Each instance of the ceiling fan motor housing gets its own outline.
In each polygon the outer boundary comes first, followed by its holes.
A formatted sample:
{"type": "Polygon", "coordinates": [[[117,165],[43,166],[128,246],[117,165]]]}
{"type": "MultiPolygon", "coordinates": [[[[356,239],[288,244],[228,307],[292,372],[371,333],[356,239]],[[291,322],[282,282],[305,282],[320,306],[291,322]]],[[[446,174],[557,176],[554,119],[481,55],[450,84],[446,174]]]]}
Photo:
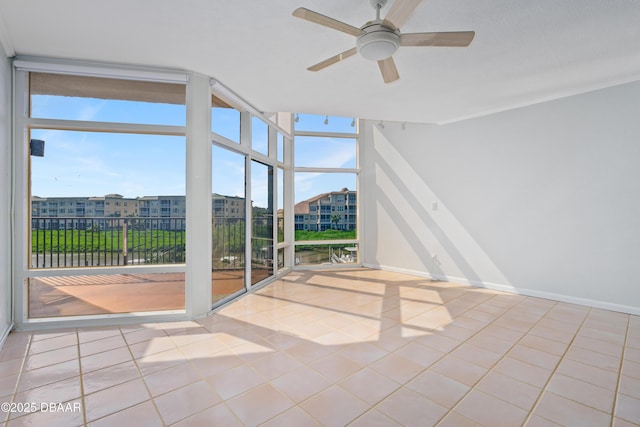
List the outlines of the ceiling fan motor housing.
{"type": "Polygon", "coordinates": [[[378,21],[362,28],[362,34],[357,38],[356,45],[358,53],[366,59],[374,61],[384,60],[392,56],[400,46],[400,36],[398,32],[380,24],[378,21]]]}

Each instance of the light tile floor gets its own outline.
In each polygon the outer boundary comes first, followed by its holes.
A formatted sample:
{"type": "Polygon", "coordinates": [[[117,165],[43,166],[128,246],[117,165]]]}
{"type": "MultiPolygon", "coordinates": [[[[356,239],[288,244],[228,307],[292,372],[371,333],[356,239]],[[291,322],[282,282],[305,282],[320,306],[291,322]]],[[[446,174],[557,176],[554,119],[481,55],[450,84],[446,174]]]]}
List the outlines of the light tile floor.
{"type": "Polygon", "coordinates": [[[198,321],[11,333],[0,353],[0,400],[15,412],[1,412],[6,426],[231,426],[235,425],[296,426],[388,426],[401,425],[432,426],[627,426],[640,425],[640,317],[569,304],[368,269],[315,272],[296,272],[198,321]]]}

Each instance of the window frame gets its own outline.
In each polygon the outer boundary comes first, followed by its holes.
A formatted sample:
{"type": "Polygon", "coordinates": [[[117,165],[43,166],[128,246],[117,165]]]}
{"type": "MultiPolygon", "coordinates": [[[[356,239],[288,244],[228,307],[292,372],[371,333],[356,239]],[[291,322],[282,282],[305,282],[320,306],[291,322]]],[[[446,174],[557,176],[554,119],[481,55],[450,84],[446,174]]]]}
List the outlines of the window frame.
{"type": "MultiPolygon", "coordinates": [[[[293,122],[290,113],[280,113],[270,116],[265,115],[250,104],[240,98],[218,81],[211,80],[211,91],[212,95],[224,101],[240,112],[240,139],[239,143],[229,139],[215,132],[210,133],[211,144],[245,156],[245,200],[251,200],[251,165],[253,161],[272,167],[274,171],[273,182],[273,206],[277,207],[280,188],[278,169],[283,171],[282,177],[284,181],[283,190],[283,204],[285,228],[283,241],[278,242],[278,221],[274,218],[272,231],[274,260],[273,265],[273,275],[251,286],[251,262],[245,262],[245,289],[216,302],[212,308],[219,307],[241,294],[258,289],[290,272],[294,260],[293,235],[292,157],[293,134],[289,128],[293,122]],[[252,143],[252,125],[254,120],[259,120],[267,125],[268,141],[267,153],[256,151],[252,143]],[[283,143],[283,158],[279,160],[278,140],[281,136],[283,143]],[[284,250],[284,267],[279,266],[276,256],[284,250]]],[[[252,215],[251,204],[247,202],[245,216],[246,223],[245,238],[245,260],[251,260],[252,215]]],[[[273,216],[277,216],[277,209],[273,216]]]]}
{"type": "MultiPolygon", "coordinates": [[[[31,200],[29,138],[31,129],[133,134],[187,137],[187,125],[143,124],[30,117],[29,76],[31,72],[85,77],[90,76],[119,80],[182,84],[185,88],[185,98],[188,91],[189,78],[185,72],[161,71],[117,68],[92,64],[83,64],[33,60],[14,60],[14,148],[14,186],[13,197],[16,214],[16,224],[13,238],[15,251],[14,270],[14,321],[19,326],[25,327],[31,324],[47,324],[61,326],[86,324],[87,319],[97,323],[113,323],[113,319],[142,318],[152,321],[190,318],[188,285],[185,281],[185,308],[178,310],[146,311],[142,312],[30,318],[28,283],[29,279],[43,277],[96,276],[108,274],[186,273],[186,263],[92,267],[73,267],[38,269],[31,268],[31,200]]],[[[188,98],[185,104],[188,111],[188,98]]]]}
{"type": "MultiPolygon", "coordinates": [[[[294,259],[294,270],[308,270],[321,269],[362,267],[361,242],[361,211],[362,201],[360,195],[360,151],[359,147],[360,143],[359,120],[353,118],[354,133],[336,132],[331,132],[316,130],[294,130],[293,134],[294,138],[291,150],[296,150],[295,137],[321,137],[355,139],[355,148],[356,168],[320,167],[297,166],[295,163],[292,169],[294,174],[299,173],[335,173],[354,174],[356,179],[357,208],[356,209],[356,239],[329,240],[297,240],[293,239],[294,255],[295,256],[295,248],[299,246],[325,246],[350,244],[355,245],[358,249],[356,262],[321,265],[323,264],[297,264],[294,259]]],[[[318,209],[315,214],[319,217],[323,213],[318,209]]],[[[295,182],[293,182],[292,187],[295,193],[295,182]]],[[[327,116],[330,122],[333,116],[327,116]]],[[[295,228],[295,224],[292,224],[292,228],[295,228]]],[[[325,211],[324,215],[328,215],[325,211]]],[[[306,224],[304,229],[307,229],[306,224]]]]}

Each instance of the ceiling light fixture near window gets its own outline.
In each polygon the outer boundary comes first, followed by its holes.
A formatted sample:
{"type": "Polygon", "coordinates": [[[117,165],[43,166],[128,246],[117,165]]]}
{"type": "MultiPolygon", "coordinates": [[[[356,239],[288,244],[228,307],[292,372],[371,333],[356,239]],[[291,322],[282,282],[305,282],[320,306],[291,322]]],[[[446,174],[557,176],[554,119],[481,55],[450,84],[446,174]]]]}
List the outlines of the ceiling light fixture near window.
{"type": "Polygon", "coordinates": [[[328,125],[329,121],[328,119],[328,115],[326,116],[325,117],[324,124],[327,125],[328,125]]]}

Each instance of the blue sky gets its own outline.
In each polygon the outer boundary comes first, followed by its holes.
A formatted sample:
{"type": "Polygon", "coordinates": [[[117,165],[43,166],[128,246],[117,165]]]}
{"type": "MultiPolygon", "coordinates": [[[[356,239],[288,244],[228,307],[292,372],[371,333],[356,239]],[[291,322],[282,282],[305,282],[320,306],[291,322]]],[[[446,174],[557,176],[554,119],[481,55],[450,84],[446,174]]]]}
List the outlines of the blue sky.
{"type": "MultiPolygon", "coordinates": [[[[113,192],[128,197],[155,195],[185,195],[185,137],[46,130],[32,130],[31,138],[45,140],[45,157],[32,157],[32,195],[44,197],[67,197],[100,196],[113,192]]],[[[185,125],[185,106],[39,95],[32,97],[32,117],[134,123],[185,125]]],[[[355,143],[349,139],[319,138],[300,138],[295,153],[296,164],[303,166],[355,168],[355,143]]],[[[214,146],[212,190],[220,194],[244,196],[243,156],[214,146]]],[[[333,174],[297,173],[296,178],[295,202],[303,200],[323,192],[339,190],[344,187],[355,189],[355,175],[333,174]]],[[[295,124],[297,129],[352,133],[356,130],[350,126],[352,118],[329,117],[329,125],[324,125],[325,116],[301,115],[295,124]]],[[[214,131],[232,140],[239,140],[239,115],[236,111],[213,109],[214,131]]],[[[252,183],[252,195],[255,205],[266,206],[266,174],[261,170],[252,183]]],[[[267,125],[253,118],[253,139],[259,151],[266,152],[267,125]]]]}

